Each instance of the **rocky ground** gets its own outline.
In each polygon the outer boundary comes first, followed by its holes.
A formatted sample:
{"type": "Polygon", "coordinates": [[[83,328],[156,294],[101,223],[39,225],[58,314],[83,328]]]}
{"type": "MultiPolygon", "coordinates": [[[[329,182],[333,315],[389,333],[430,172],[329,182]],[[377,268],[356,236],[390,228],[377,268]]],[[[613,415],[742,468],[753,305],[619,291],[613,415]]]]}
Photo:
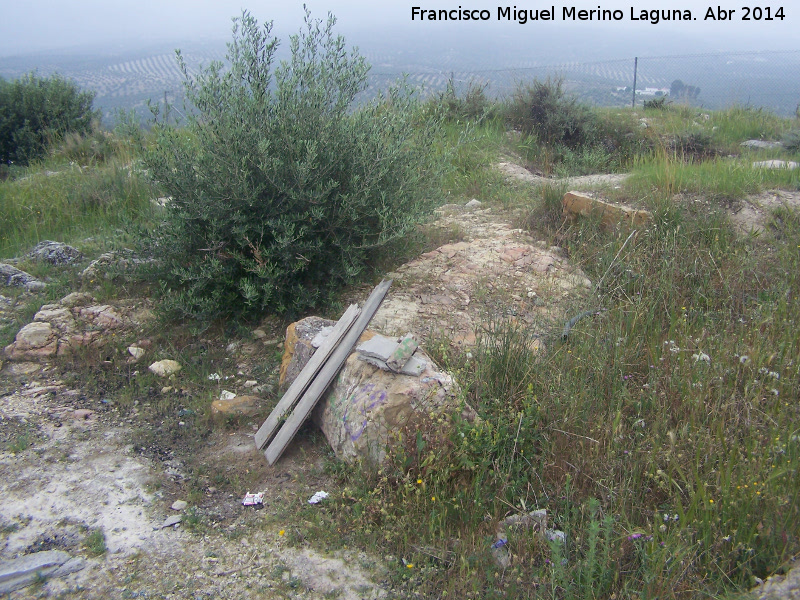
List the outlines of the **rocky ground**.
{"type": "MultiPolygon", "coordinates": [[[[10,580],[1,569],[18,557],[55,549],[81,559],[79,570],[60,577],[32,578],[32,585],[10,593],[8,598],[393,598],[391,573],[399,559],[343,549],[329,553],[326,541],[304,537],[305,525],[325,515],[325,503],[311,506],[306,502],[316,491],[340,492],[326,465],[331,460],[325,438],[307,428],[292,444],[273,468],[254,447],[253,435],[273,404],[282,329],[272,322],[233,342],[207,337],[192,343],[205,351],[216,344],[219,357],[215,373],[192,376],[212,383],[215,395],[229,390],[263,399],[254,417],[227,419],[195,444],[181,444],[181,431],[192,431],[194,414],[180,403],[197,387],[185,372],[167,376],[144,391],[136,384],[156,357],[147,337],[157,329],[149,300],[121,297],[99,302],[88,282],[103,276],[103,267],[135,259],[125,254],[90,264],[80,292],[50,300],[24,324],[0,362],[0,559],[0,588],[10,580]],[[149,422],[148,402],[175,406],[174,419],[149,422]],[[243,507],[241,497],[250,492],[264,492],[264,508],[243,507]],[[124,379],[115,385],[99,385],[113,377],[124,379]]],[[[423,344],[437,340],[469,347],[484,323],[510,320],[531,329],[540,352],[569,317],[591,306],[592,283],[560,250],[518,228],[520,214],[476,202],[441,207],[434,225],[454,240],[395,269],[393,287],[370,328],[389,335],[414,332],[423,344]]],[[[0,295],[0,320],[11,323],[48,290],[36,278],[26,279],[17,273],[25,262],[7,266],[5,283],[16,277],[26,290],[0,295]]],[[[795,598],[775,591],[782,584],[776,580],[764,587],[762,598],[795,598]]],[[[768,209],[774,199],[797,202],[781,193],[747,202],[768,209]]],[[[570,185],[616,185],[618,177],[608,180],[570,181],[570,185]]],[[[511,176],[525,178],[514,165],[503,169],[511,176]]],[[[355,290],[353,301],[363,302],[365,295],[355,290]]],[[[784,579],[796,587],[797,576],[784,579]]]]}

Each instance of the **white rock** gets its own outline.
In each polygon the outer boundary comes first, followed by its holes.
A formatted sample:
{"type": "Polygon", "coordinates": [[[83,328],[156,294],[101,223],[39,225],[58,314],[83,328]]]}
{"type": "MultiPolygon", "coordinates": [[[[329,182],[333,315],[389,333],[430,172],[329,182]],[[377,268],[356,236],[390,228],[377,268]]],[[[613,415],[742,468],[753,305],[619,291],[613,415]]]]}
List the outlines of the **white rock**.
{"type": "Polygon", "coordinates": [[[223,390],[220,394],[219,399],[224,401],[229,400],[236,398],[236,394],[232,392],[225,390],[223,390]]]}
{"type": "Polygon", "coordinates": [[[774,170],[781,169],[792,170],[797,169],[800,165],[799,163],[793,161],[773,160],[767,160],[765,161],[757,161],[753,163],[753,168],[761,168],[774,170]]]}
{"type": "Polygon", "coordinates": [[[168,359],[155,362],[148,367],[151,372],[161,377],[166,377],[176,373],[182,369],[182,365],[176,361],[168,359]]]}
{"type": "Polygon", "coordinates": [[[180,511],[184,510],[188,507],[188,503],[186,501],[182,500],[177,500],[171,505],[171,509],[178,511],[180,511]]]}
{"type": "Polygon", "coordinates": [[[129,346],[127,349],[128,353],[135,359],[138,360],[143,357],[145,353],[145,349],[135,346],[129,346]]]}

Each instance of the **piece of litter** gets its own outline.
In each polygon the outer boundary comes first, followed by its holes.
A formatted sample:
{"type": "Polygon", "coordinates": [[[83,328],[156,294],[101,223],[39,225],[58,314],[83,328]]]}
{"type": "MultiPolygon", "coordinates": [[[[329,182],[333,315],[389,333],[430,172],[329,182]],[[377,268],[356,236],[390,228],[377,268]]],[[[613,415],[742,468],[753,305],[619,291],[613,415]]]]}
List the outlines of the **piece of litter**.
{"type": "Polygon", "coordinates": [[[263,505],[263,498],[264,494],[263,492],[257,493],[249,493],[248,491],[241,503],[245,506],[250,506],[263,505]]]}
{"type": "Polygon", "coordinates": [[[317,491],[308,501],[309,504],[317,504],[328,497],[330,495],[324,491],[317,491]]]}
{"type": "Polygon", "coordinates": [[[496,549],[500,548],[504,546],[508,543],[508,539],[502,538],[498,540],[491,546],[492,549],[496,549]]]}

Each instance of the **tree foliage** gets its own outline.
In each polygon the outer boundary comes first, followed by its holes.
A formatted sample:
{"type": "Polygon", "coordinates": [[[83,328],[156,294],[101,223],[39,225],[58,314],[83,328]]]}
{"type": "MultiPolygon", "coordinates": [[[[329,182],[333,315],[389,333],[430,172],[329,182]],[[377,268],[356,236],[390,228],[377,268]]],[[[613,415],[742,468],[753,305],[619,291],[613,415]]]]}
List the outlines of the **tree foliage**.
{"type": "Polygon", "coordinates": [[[44,78],[32,73],[11,82],[0,79],[0,162],[24,164],[41,157],[46,153],[49,144],[68,133],[85,133],[91,129],[93,120],[99,119],[99,113],[91,108],[95,93],[81,90],[76,84],[58,75],[44,78]]]}
{"type": "Polygon", "coordinates": [[[355,50],[348,52],[343,38],[333,34],[334,18],[315,20],[307,12],[304,29],[290,38],[290,58],[275,64],[279,41],[271,35],[272,23],[261,26],[246,12],[234,20],[233,41],[228,44],[227,64],[214,63],[193,77],[179,55],[190,110],[186,128],[156,127],[157,142],[144,162],[170,200],[164,225],[148,236],[170,293],[165,296],[173,315],[204,320],[244,311],[298,312],[327,300],[334,291],[364,272],[374,251],[408,232],[418,221],[434,187],[429,185],[436,172],[430,158],[436,122],[418,120],[415,99],[401,88],[370,104],[354,107],[354,99],[367,87],[368,64],[355,50]]]}

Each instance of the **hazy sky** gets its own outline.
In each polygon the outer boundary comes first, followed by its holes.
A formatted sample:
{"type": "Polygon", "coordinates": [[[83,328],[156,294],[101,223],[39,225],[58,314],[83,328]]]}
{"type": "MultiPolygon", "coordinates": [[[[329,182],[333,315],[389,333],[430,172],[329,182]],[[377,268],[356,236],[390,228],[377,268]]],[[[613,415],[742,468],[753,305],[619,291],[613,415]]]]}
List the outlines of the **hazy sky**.
{"type": "MultiPolygon", "coordinates": [[[[374,31],[386,36],[399,35],[402,30],[411,28],[434,35],[443,29],[464,33],[465,44],[475,35],[492,36],[499,32],[536,35],[537,28],[563,28],[576,35],[591,29],[616,36],[634,30],[646,33],[655,39],[666,38],[676,31],[689,36],[720,38],[726,50],[754,50],[779,47],[797,50],[800,27],[800,3],[796,0],[760,4],[784,7],[784,20],[741,21],[743,1],[719,0],[712,2],[685,0],[587,2],[583,0],[503,3],[496,0],[471,3],[467,0],[432,2],[416,0],[382,2],[374,0],[306,0],[314,16],[324,17],[329,11],[337,15],[341,32],[374,31]],[[469,8],[489,10],[491,21],[478,23],[411,21],[411,6],[427,9],[469,8]],[[498,5],[529,9],[555,7],[557,21],[520,24],[512,21],[497,22],[498,5]],[[619,22],[562,22],[562,10],[564,6],[588,9],[622,9],[625,18],[619,22]],[[638,17],[641,10],[681,8],[691,10],[696,20],[654,24],[631,20],[631,6],[638,17]],[[707,8],[735,9],[732,20],[720,21],[704,20],[707,8]]],[[[102,44],[111,49],[116,45],[139,41],[180,42],[198,37],[228,39],[230,32],[230,19],[246,8],[261,21],[274,20],[277,31],[296,31],[302,22],[303,2],[288,3],[265,0],[246,3],[238,0],[82,0],[76,3],[60,0],[29,0],[25,2],[6,1],[0,12],[0,57],[33,51],[102,44]]]]}

